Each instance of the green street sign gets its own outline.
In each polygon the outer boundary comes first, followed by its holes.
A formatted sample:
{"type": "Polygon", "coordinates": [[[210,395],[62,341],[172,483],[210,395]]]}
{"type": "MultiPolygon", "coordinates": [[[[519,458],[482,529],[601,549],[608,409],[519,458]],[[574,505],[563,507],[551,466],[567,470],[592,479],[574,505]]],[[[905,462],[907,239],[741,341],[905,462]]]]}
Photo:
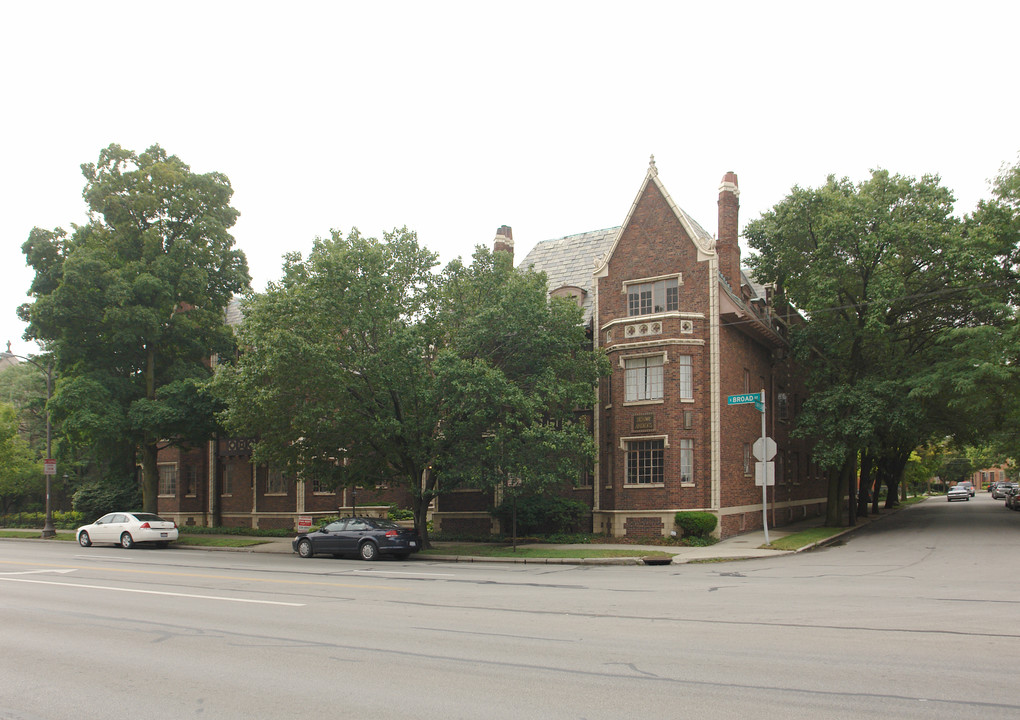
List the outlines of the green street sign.
{"type": "Polygon", "coordinates": [[[760,393],[745,393],[747,394],[734,395],[728,396],[727,404],[730,405],[749,404],[753,403],[757,404],[761,402],[760,393]]]}

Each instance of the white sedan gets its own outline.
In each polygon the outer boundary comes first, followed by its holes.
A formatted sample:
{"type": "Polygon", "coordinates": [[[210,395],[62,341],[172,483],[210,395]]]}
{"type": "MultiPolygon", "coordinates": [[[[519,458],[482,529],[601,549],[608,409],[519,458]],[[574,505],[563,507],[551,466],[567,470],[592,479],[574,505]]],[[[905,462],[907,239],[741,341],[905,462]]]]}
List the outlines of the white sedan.
{"type": "Polygon", "coordinates": [[[166,547],[169,543],[178,539],[179,533],[175,522],[150,513],[135,513],[120,512],[107,514],[90,524],[79,527],[77,531],[78,542],[83,547],[88,547],[95,543],[112,543],[128,549],[139,543],[154,543],[160,547],[166,547]]]}
{"type": "Polygon", "coordinates": [[[970,491],[965,485],[957,485],[950,488],[947,494],[947,500],[951,502],[954,500],[962,500],[969,501],[970,497],[970,491]]]}

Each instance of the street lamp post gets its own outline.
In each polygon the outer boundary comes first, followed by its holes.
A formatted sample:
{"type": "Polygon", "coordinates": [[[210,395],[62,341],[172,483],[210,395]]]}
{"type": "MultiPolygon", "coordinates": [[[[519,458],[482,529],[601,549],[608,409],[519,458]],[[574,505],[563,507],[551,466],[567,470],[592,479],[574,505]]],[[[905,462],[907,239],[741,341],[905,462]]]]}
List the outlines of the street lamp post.
{"type": "MultiPolygon", "coordinates": [[[[28,357],[18,355],[9,351],[12,343],[8,342],[8,354],[30,363],[40,369],[46,375],[46,392],[47,396],[46,411],[46,457],[48,461],[52,455],[51,417],[49,403],[52,396],[52,378],[53,368],[52,361],[45,367],[28,357]]],[[[51,504],[51,476],[47,471],[44,475],[45,479],[45,520],[41,536],[45,538],[53,538],[56,534],[52,521],[51,504]]]]}

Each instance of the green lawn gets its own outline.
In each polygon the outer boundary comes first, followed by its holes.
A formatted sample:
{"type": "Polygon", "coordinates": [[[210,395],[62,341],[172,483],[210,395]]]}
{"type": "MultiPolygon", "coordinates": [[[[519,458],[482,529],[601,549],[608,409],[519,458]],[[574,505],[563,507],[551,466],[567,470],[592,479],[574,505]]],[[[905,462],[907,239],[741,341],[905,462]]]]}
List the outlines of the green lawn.
{"type": "Polygon", "coordinates": [[[483,543],[466,543],[440,546],[420,552],[419,556],[440,555],[451,555],[472,557],[515,558],[605,558],[634,557],[669,557],[672,553],[660,551],[639,551],[622,549],[577,548],[565,549],[530,545],[526,547],[518,546],[515,552],[512,546],[483,543]]]}
{"type": "MultiPolygon", "coordinates": [[[[22,538],[37,539],[41,537],[39,530],[6,529],[0,531],[0,538],[22,538]]],[[[67,541],[75,541],[75,531],[57,530],[53,539],[67,541]]]]}
{"type": "Polygon", "coordinates": [[[202,535],[181,534],[174,545],[182,546],[221,547],[248,547],[263,544],[270,540],[256,537],[228,536],[230,537],[202,535]]]}
{"type": "Polygon", "coordinates": [[[816,542],[826,539],[848,529],[844,527],[816,527],[773,540],[770,544],[761,546],[762,548],[780,550],[796,550],[816,542]]]}

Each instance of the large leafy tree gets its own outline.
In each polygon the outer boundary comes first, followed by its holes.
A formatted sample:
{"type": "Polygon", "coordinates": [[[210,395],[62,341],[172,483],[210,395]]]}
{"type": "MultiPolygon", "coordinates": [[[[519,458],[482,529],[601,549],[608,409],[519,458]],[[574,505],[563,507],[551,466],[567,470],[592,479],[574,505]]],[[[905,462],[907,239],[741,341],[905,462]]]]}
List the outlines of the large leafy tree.
{"type": "Polygon", "coordinates": [[[548,298],[545,273],[514,270],[507,254],[478,249],[470,266],[452,262],[445,275],[442,323],[448,341],[437,362],[438,389],[445,403],[443,456],[440,460],[443,478],[455,478],[476,487],[513,486],[517,492],[536,492],[579,478],[593,460],[596,451],[587,412],[594,404],[597,379],[610,370],[603,354],[593,351],[582,324],[581,310],[572,299],[548,298]]]}
{"type": "Polygon", "coordinates": [[[208,359],[211,353],[232,353],[233,337],[224,323],[224,310],[233,295],[249,289],[246,261],[229,232],[239,213],[230,205],[232,190],[227,178],[218,172],[196,174],[179,158],[154,145],[140,155],[113,144],[101,152],[97,163],[82,165],[90,221],[69,235],[62,230],[34,229],[22,249],[36,274],[29,293],[35,300],[18,310],[29,326],[25,337],[41,341],[53,355],[60,379],[50,404],[66,435],[73,441],[100,449],[106,476],[124,480],[134,476],[135,462],[141,461],[143,506],[148,512],[156,509],[158,478],[156,461],[160,440],[199,441],[210,435],[217,406],[202,389],[209,376],[208,359]]]}
{"type": "Polygon", "coordinates": [[[985,244],[996,253],[1014,313],[1007,321],[971,330],[959,340],[968,350],[964,355],[969,361],[957,376],[961,378],[960,390],[968,399],[977,416],[971,426],[975,433],[967,441],[980,445],[989,444],[989,451],[1020,461],[1020,337],[1020,283],[1017,270],[1020,265],[1020,159],[1013,165],[1004,167],[992,183],[990,198],[980,202],[974,212],[966,218],[965,228],[968,235],[985,244]]]}
{"type": "Polygon", "coordinates": [[[808,322],[792,331],[795,354],[808,370],[812,394],[799,418],[800,428],[817,436],[816,457],[830,472],[827,523],[842,524],[841,503],[855,475],[855,464],[862,451],[895,474],[901,473],[913,447],[959,426],[960,415],[946,412],[962,362],[955,347],[968,334],[999,326],[1011,316],[1003,289],[1008,285],[1001,260],[1005,248],[984,236],[965,233],[953,212],[953,196],[934,176],[910,178],[878,170],[858,184],[830,177],[821,188],[794,188],[788,197],[744,230],[750,245],[759,252],[749,260],[760,281],[776,283],[782,294],[808,317],[808,322]]]}
{"type": "Polygon", "coordinates": [[[580,436],[574,410],[592,402],[599,361],[584,345],[577,308],[547,301],[544,275],[514,272],[508,258],[480,250],[470,268],[456,261],[443,273],[435,273],[436,256],[419,245],[415,234],[401,228],[377,240],[354,231],[317,240],[308,258],[289,256],[282,279],[248,300],[240,336],[243,351],[234,366],[224,366],[217,380],[227,402],[226,422],[234,431],[256,434],[255,460],[273,462],[328,484],[402,483],[413,497],[415,524],[427,545],[426,511],[431,498],[464,482],[485,487],[511,474],[538,482],[574,478],[591,441],[580,436]]]}

